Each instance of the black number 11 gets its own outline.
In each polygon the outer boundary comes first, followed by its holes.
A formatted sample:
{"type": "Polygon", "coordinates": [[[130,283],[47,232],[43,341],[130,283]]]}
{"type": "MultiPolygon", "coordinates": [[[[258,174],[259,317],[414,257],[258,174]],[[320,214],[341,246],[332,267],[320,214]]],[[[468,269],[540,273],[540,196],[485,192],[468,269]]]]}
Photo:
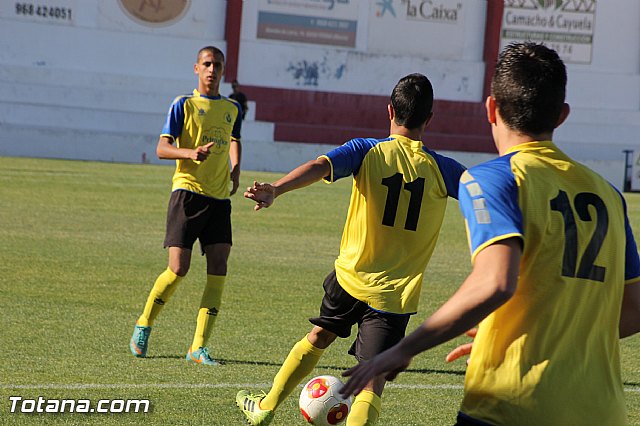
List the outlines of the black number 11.
{"type": "Polygon", "coordinates": [[[391,176],[382,179],[382,185],[387,186],[388,190],[382,222],[383,225],[394,227],[400,194],[403,187],[411,193],[404,229],[416,232],[424,190],[425,178],[421,177],[411,182],[406,183],[402,186],[403,180],[403,175],[399,172],[391,176]]]}

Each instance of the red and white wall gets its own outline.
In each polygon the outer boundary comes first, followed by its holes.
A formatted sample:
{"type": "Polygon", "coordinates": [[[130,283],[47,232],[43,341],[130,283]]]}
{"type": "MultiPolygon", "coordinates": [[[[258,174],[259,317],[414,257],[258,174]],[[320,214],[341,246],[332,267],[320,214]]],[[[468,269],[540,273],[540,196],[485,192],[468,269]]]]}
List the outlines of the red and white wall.
{"type": "Polygon", "coordinates": [[[640,150],[640,2],[628,0],[562,0],[392,0],[388,1],[338,0],[61,0],[0,1],[0,155],[35,156],[133,162],[154,160],[155,143],[169,104],[175,95],[190,92],[196,82],[192,70],[196,51],[204,45],[215,44],[227,54],[227,80],[221,93],[230,93],[228,81],[237,77],[252,102],[243,133],[246,169],[284,171],[354,136],[384,137],[388,131],[386,107],[391,89],[400,77],[413,72],[425,73],[432,80],[436,98],[433,121],[424,139],[429,146],[457,157],[470,165],[495,155],[483,108],[493,65],[500,47],[509,41],[527,38],[543,41],[557,49],[567,64],[569,75],[568,100],[573,109],[568,121],[556,131],[555,140],[567,152],[599,171],[617,186],[623,187],[624,149],[640,150]]]}

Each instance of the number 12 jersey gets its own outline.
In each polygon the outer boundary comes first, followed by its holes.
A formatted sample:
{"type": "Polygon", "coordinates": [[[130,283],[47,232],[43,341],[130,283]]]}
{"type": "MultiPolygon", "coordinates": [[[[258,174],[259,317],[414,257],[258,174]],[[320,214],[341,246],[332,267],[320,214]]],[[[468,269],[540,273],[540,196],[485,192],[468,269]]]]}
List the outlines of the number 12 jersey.
{"type": "Polygon", "coordinates": [[[640,281],[640,266],[636,244],[630,229],[623,196],[603,178],[567,156],[549,141],[518,144],[499,158],[471,168],[462,175],[460,186],[460,205],[467,227],[472,259],[485,247],[505,238],[520,238],[523,246],[517,290],[512,298],[486,318],[480,325],[465,378],[465,395],[461,411],[469,416],[495,424],[540,425],[595,424],[626,425],[625,403],[620,370],[618,329],[624,285],[640,281]]]}

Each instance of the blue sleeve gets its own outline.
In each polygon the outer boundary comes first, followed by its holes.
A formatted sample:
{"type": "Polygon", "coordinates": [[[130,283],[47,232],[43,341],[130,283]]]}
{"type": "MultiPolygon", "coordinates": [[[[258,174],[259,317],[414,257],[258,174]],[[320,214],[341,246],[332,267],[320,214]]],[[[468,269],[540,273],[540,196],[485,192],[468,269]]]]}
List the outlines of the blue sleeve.
{"type": "Polygon", "coordinates": [[[231,135],[234,139],[239,140],[241,139],[242,116],[243,112],[243,111],[241,107],[238,103],[234,102],[234,104],[237,108],[238,110],[238,114],[235,121],[232,131],[231,135]]]}
{"type": "Polygon", "coordinates": [[[324,156],[331,162],[332,174],[324,179],[329,182],[333,182],[345,177],[357,174],[364,158],[371,148],[380,142],[390,140],[389,138],[381,140],[369,138],[357,138],[349,141],[339,147],[335,148],[324,156]]]}
{"type": "Polygon", "coordinates": [[[625,261],[625,281],[633,280],[640,277],[640,259],[634,236],[628,219],[626,202],[620,193],[623,201],[625,218],[626,236],[625,261]]]}
{"type": "Polygon", "coordinates": [[[176,98],[170,107],[164,126],[162,130],[161,135],[171,135],[175,141],[181,133],[184,123],[184,104],[187,98],[185,95],[180,97],[176,98]]]}
{"type": "Polygon", "coordinates": [[[459,205],[468,227],[468,234],[472,258],[482,249],[497,241],[515,236],[522,238],[523,234],[523,223],[522,214],[518,202],[518,188],[510,166],[510,156],[504,156],[478,166],[473,167],[462,175],[459,187],[459,205]]]}
{"type": "Polygon", "coordinates": [[[439,154],[425,148],[425,151],[431,155],[435,160],[442,176],[447,190],[447,195],[458,200],[459,181],[462,174],[466,169],[462,164],[451,158],[439,154]]]}

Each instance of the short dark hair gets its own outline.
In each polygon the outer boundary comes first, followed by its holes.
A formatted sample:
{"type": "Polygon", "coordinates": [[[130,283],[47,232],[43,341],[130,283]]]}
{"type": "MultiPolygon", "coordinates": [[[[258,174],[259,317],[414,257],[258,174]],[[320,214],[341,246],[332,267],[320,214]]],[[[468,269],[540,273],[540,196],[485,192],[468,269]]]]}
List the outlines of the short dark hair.
{"type": "Polygon", "coordinates": [[[221,58],[223,63],[224,61],[225,63],[225,57],[223,52],[218,48],[214,46],[205,46],[198,51],[197,58],[197,62],[199,62],[199,59],[202,54],[206,51],[207,51],[211,52],[214,56],[215,57],[217,56],[221,58]]]}
{"type": "Polygon", "coordinates": [[[494,98],[501,118],[510,129],[531,135],[535,135],[554,131],[560,117],[565,100],[567,77],[565,65],[558,55],[556,51],[541,44],[530,42],[509,44],[499,55],[494,76],[491,85],[491,93],[494,98]]]}
{"type": "Polygon", "coordinates": [[[392,92],[391,97],[391,104],[395,112],[395,116],[394,120],[396,124],[410,129],[414,129],[420,126],[428,119],[431,114],[433,103],[433,89],[431,83],[427,77],[419,73],[415,73],[406,76],[399,80],[392,92]]]}

